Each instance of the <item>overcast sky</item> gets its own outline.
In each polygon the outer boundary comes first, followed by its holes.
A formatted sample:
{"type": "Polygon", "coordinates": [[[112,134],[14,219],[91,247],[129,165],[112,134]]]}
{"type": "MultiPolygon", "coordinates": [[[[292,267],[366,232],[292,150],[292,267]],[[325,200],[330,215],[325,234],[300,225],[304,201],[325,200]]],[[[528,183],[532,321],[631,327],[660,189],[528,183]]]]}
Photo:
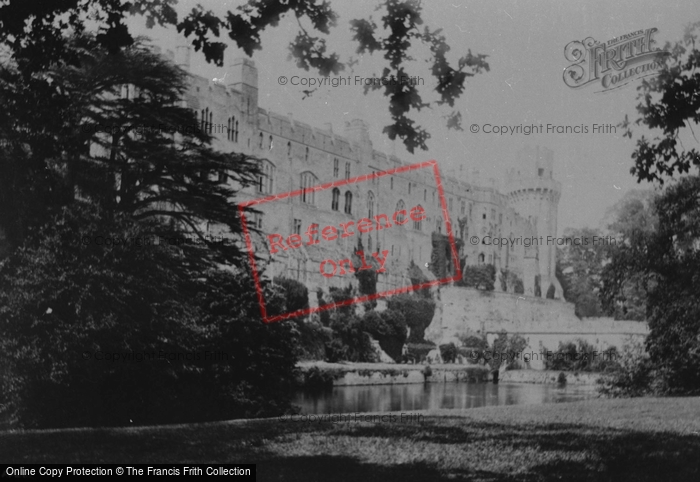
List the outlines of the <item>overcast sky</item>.
{"type": "MultiPolygon", "coordinates": [[[[362,118],[370,123],[370,133],[375,149],[396,154],[407,163],[436,159],[444,172],[480,170],[482,178],[493,177],[502,181],[506,168],[517,162],[516,153],[521,147],[540,145],[553,149],[555,158],[554,177],[563,183],[559,208],[559,233],[567,227],[597,226],[607,209],[632,188],[653,186],[646,183],[638,184],[629,172],[634,142],[618,133],[596,134],[590,132],[593,124],[618,124],[626,114],[636,119],[634,107],[639,81],[611,92],[595,93],[600,87],[569,88],[562,80],[562,70],[570,64],[564,57],[564,47],[569,42],[590,37],[603,42],[627,33],[655,27],[657,45],[681,39],[686,24],[700,19],[697,0],[663,2],[647,0],[566,2],[556,1],[514,1],[432,0],[423,2],[423,20],[433,28],[442,28],[450,47],[453,61],[467,52],[487,54],[490,71],[467,80],[465,93],[456,105],[462,114],[464,131],[447,130],[443,117],[450,110],[425,110],[413,117],[432,134],[428,150],[409,154],[400,142],[392,143],[382,132],[382,127],[390,123],[387,100],[377,91],[364,96],[361,86],[322,87],[306,100],[302,91],[307,87],[277,84],[280,76],[317,76],[299,69],[288,57],[287,46],[299,30],[295,20],[289,19],[263,34],[263,48],[252,57],[259,69],[259,106],[283,114],[293,112],[296,119],[320,128],[329,121],[340,134],[347,119],[362,118]],[[502,136],[468,131],[471,124],[518,125],[522,124],[588,126],[589,134],[519,134],[502,136]]],[[[380,73],[378,58],[356,56],[348,22],[354,18],[379,17],[374,9],[380,0],[330,1],[339,16],[338,26],[328,38],[329,50],[336,51],[344,61],[351,55],[359,60],[351,75],[369,76],[380,73]]],[[[152,37],[157,45],[169,50],[185,40],[173,29],[145,29],[141,20],[133,20],[134,32],[152,37]]],[[[209,0],[191,1],[181,0],[177,11],[182,16],[198,3],[221,14],[245,2],[209,0]]],[[[211,78],[224,76],[228,70],[207,63],[199,51],[192,56],[192,72],[211,78]]],[[[425,99],[434,100],[427,63],[415,62],[412,73],[427,79],[421,93],[425,99]]],[[[225,65],[244,54],[229,41],[225,65]]],[[[347,70],[338,75],[347,76],[351,71],[347,70]]],[[[229,40],[224,33],[220,41],[229,40]]]]}

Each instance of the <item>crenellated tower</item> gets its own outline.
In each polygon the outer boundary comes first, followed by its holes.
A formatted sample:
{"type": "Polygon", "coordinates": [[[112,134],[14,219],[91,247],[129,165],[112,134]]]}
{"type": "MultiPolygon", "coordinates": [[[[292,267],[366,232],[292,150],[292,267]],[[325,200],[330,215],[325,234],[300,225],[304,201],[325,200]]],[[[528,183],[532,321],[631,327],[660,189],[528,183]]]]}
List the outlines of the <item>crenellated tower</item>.
{"type": "MultiPolygon", "coordinates": [[[[537,267],[536,273],[526,273],[527,277],[539,275],[540,279],[541,296],[545,297],[551,285],[555,290],[554,298],[563,298],[561,285],[556,277],[556,246],[558,204],[561,193],[561,183],[553,179],[553,150],[538,146],[534,148],[526,147],[519,151],[516,158],[517,166],[508,170],[506,192],[509,204],[523,217],[529,219],[535,229],[538,238],[537,267]]],[[[524,280],[527,285],[535,280],[524,280]]]]}

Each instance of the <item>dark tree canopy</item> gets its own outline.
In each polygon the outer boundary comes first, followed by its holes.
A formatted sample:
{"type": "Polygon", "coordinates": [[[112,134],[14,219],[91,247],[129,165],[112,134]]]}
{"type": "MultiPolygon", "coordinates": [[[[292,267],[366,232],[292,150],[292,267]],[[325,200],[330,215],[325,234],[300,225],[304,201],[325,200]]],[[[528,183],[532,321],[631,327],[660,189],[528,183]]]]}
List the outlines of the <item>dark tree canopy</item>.
{"type": "Polygon", "coordinates": [[[683,41],[672,45],[667,43],[663,50],[671,53],[657,60],[664,65],[659,75],[644,79],[639,89],[637,109],[639,116],[633,123],[626,117],[621,126],[626,129],[625,135],[632,139],[632,125],[643,125],[650,129],[656,129],[660,134],[650,139],[643,136],[637,140],[636,148],[632,156],[634,163],[631,172],[638,180],[657,181],[662,184],[670,175],[688,173],[691,169],[700,167],[700,151],[695,147],[684,146],[679,136],[684,128],[689,131],[695,146],[698,145],[697,128],[700,123],[700,75],[697,71],[700,66],[700,50],[698,50],[698,34],[700,30],[700,21],[688,26],[683,41]]]}
{"type": "MultiPolygon", "coordinates": [[[[98,43],[113,55],[136,42],[124,22],[128,15],[145,15],[149,29],[155,25],[172,26],[189,38],[196,51],[202,51],[207,61],[222,66],[226,44],[217,40],[224,31],[232,41],[249,56],[262,48],[261,33],[267,29],[276,27],[284,17],[295,17],[300,29],[289,45],[290,55],[301,69],[317,71],[322,76],[337,74],[353,63],[350,59],[344,64],[338,54],[328,51],[326,38],[338,24],[338,16],[327,1],[309,0],[251,0],[220,17],[198,5],[183,18],[178,18],[174,7],[176,0],[136,0],[124,3],[111,0],[77,0],[46,2],[31,2],[13,0],[0,7],[0,42],[10,49],[23,75],[29,76],[61,61],[76,65],[79,61],[72,49],[67,49],[64,34],[68,29],[79,34],[96,24],[98,43]]],[[[455,100],[464,92],[466,79],[489,69],[485,54],[474,54],[469,50],[453,64],[448,58],[450,48],[440,30],[423,25],[421,1],[417,0],[381,0],[376,9],[381,17],[376,20],[372,17],[349,21],[358,54],[380,53],[386,62],[382,72],[377,72],[377,77],[399,79],[418,76],[421,72],[411,71],[412,51],[418,48],[429,51],[429,73],[435,80],[434,91],[440,96],[435,105],[454,107],[455,100]]],[[[426,150],[430,134],[410,117],[411,110],[418,111],[431,105],[423,100],[416,86],[408,82],[367,85],[367,89],[381,89],[388,98],[392,124],[385,127],[384,132],[391,139],[400,138],[411,153],[417,148],[426,150]]],[[[461,130],[461,113],[453,110],[447,117],[447,127],[461,130]]]]}

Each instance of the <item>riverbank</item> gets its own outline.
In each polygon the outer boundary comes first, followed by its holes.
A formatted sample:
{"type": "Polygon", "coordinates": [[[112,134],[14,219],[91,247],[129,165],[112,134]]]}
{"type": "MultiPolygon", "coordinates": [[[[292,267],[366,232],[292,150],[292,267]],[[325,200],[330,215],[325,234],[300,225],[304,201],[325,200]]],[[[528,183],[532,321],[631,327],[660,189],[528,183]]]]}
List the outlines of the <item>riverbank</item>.
{"type": "MultiPolygon", "coordinates": [[[[306,385],[347,386],[409,384],[416,383],[465,382],[492,382],[492,374],[488,367],[476,365],[442,364],[426,366],[422,365],[378,363],[331,363],[320,361],[306,361],[298,364],[304,376],[300,381],[306,385]]],[[[560,384],[560,373],[564,373],[567,385],[596,385],[601,374],[595,373],[527,370],[510,370],[500,373],[499,382],[506,383],[560,384]]]]}
{"type": "Polygon", "coordinates": [[[499,380],[502,383],[523,383],[560,385],[560,373],[564,373],[567,385],[586,386],[593,386],[598,384],[598,381],[601,377],[601,373],[574,372],[528,370],[511,370],[501,373],[499,380]]]}
{"type": "Polygon", "coordinates": [[[204,463],[224,464],[257,463],[258,481],[343,481],[380,480],[390,482],[472,480],[486,481],[503,480],[613,480],[617,481],[700,480],[700,397],[688,398],[603,400],[558,404],[480,408],[461,411],[411,412],[412,417],[398,413],[362,414],[373,416],[375,421],[361,421],[300,423],[277,419],[235,421],[174,426],[13,432],[0,432],[1,463],[131,463],[159,464],[204,463]],[[378,416],[395,415],[383,421],[378,416]]]}
{"type": "Polygon", "coordinates": [[[299,362],[303,377],[301,381],[304,385],[356,386],[361,385],[385,385],[400,384],[454,382],[485,382],[491,380],[491,375],[487,367],[476,365],[439,364],[427,366],[421,365],[378,363],[331,363],[320,361],[299,362]]]}

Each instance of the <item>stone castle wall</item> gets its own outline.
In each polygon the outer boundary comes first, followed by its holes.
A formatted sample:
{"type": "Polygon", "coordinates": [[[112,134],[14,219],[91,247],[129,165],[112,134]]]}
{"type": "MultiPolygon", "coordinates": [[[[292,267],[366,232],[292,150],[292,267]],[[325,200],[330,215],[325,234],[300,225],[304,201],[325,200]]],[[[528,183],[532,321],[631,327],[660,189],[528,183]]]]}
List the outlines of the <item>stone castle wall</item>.
{"type": "MultiPolygon", "coordinates": [[[[578,319],[574,313],[574,304],[562,301],[528,297],[493,291],[489,292],[457,287],[444,286],[439,289],[440,297],[433,322],[426,331],[426,338],[438,344],[452,342],[459,343],[457,335],[469,333],[486,334],[490,343],[503,329],[510,335],[519,334],[527,340],[529,345],[525,352],[538,353],[543,350],[555,351],[561,342],[583,339],[601,351],[613,345],[621,350],[625,344],[634,339],[641,340],[648,334],[648,325],[643,322],[614,320],[610,318],[592,318],[578,319]]],[[[543,360],[533,357],[529,368],[544,369],[543,360]]]]}

